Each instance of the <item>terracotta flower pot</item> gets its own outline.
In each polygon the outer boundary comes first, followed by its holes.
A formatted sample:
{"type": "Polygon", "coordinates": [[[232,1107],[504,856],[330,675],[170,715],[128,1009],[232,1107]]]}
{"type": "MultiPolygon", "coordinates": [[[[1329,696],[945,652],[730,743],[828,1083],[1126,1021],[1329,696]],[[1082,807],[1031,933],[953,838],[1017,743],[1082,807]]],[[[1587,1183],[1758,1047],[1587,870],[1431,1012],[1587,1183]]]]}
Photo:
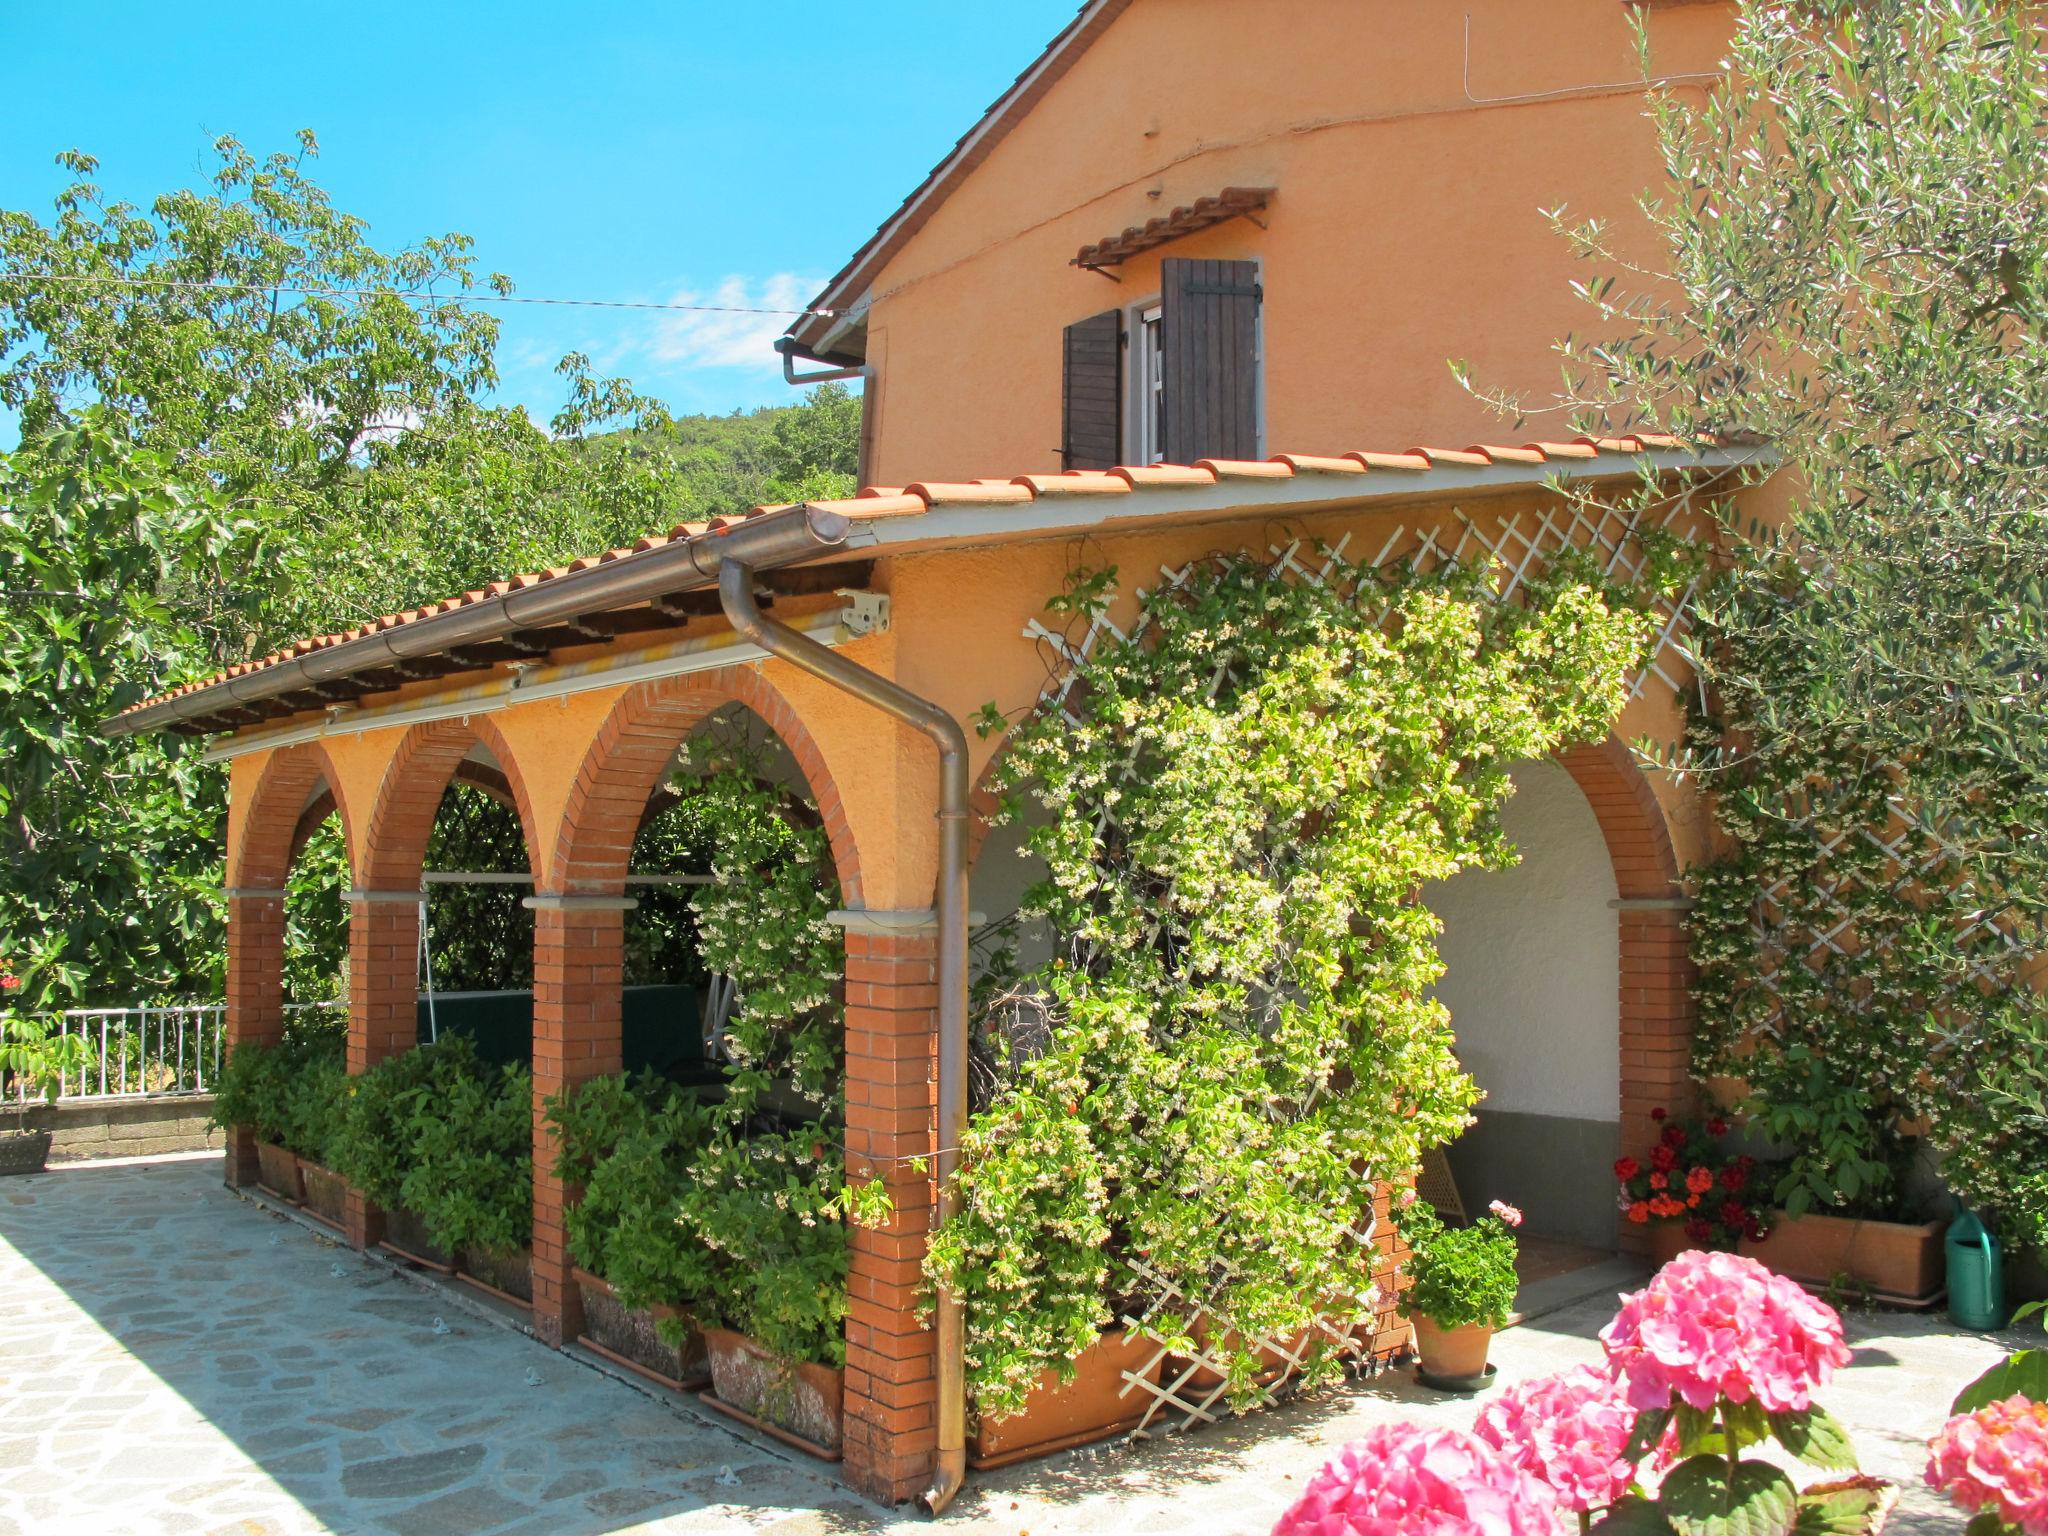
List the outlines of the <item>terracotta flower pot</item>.
{"type": "Polygon", "coordinates": [[[298,1166],[307,1212],[340,1231],[345,1225],[348,1186],[340,1176],[321,1166],[301,1159],[298,1166]]]}
{"type": "Polygon", "coordinates": [[[572,1272],[582,1298],[586,1331],[579,1342],[609,1359],[678,1391],[704,1382],[708,1359],[704,1338],[688,1314],[673,1306],[662,1304],[632,1309],[621,1303],[609,1283],[579,1268],[572,1272]],[[668,1344],[659,1325],[665,1321],[680,1321],[685,1329],[680,1346],[668,1344]]]}
{"type": "Polygon", "coordinates": [[[258,1188],[275,1197],[296,1205],[304,1203],[304,1193],[297,1156],[281,1145],[259,1141],[256,1145],[258,1164],[258,1188]]]}
{"type": "Polygon", "coordinates": [[[725,1328],[703,1329],[715,1395],[703,1400],[801,1448],[835,1461],[840,1456],[843,1442],[844,1371],[829,1366],[781,1360],[752,1338],[725,1328]]]}
{"type": "Polygon", "coordinates": [[[995,1467],[1120,1435],[1140,1424],[1155,1395],[1129,1378],[1135,1376],[1145,1383],[1157,1383],[1165,1360],[1155,1343],[1117,1330],[1104,1334],[1077,1358],[1075,1380],[1063,1383],[1055,1370],[1043,1373],[1033,1388],[1022,1413],[1003,1419],[982,1418],[971,1446],[971,1464],[978,1468],[995,1467]]]}
{"type": "Polygon", "coordinates": [[[1943,1223],[1898,1223],[1810,1214],[1791,1219],[1778,1212],[1775,1223],[1761,1241],[1742,1240],[1737,1251],[1784,1276],[1808,1284],[1825,1286],[1844,1276],[1889,1300],[1916,1303],[1931,1302],[1944,1287],[1943,1223]]]}
{"type": "Polygon", "coordinates": [[[435,1242],[424,1222],[409,1210],[398,1205],[385,1209],[383,1248],[403,1259],[443,1274],[453,1274],[455,1266],[454,1256],[435,1242]]]}
{"type": "Polygon", "coordinates": [[[532,1299],[531,1256],[527,1250],[505,1253],[479,1248],[466,1248],[461,1253],[458,1276],[501,1300],[518,1305],[530,1304],[532,1299]]]}
{"type": "Polygon", "coordinates": [[[1686,1233],[1683,1220],[1667,1219],[1652,1222],[1648,1229],[1648,1257],[1654,1268],[1660,1269],[1682,1253],[1701,1246],[1686,1233]]]}
{"type": "Polygon", "coordinates": [[[1491,1339],[1495,1330],[1490,1324],[1474,1323],[1448,1329],[1440,1327],[1434,1320],[1418,1315],[1411,1319],[1422,1370],[1429,1376],[1448,1381],[1466,1381],[1482,1377],[1486,1372],[1491,1339]]]}

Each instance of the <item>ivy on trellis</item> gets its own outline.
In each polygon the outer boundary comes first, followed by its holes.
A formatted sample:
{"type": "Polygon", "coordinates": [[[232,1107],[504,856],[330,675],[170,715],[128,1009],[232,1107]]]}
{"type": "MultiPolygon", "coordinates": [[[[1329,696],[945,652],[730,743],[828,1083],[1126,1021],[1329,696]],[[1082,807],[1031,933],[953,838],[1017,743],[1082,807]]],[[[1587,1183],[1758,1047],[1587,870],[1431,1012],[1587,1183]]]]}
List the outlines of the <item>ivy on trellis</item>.
{"type": "Polygon", "coordinates": [[[2048,1014],[2029,980],[2041,949],[2043,900],[2038,807],[1966,733],[1904,761],[1875,756],[1852,736],[1825,737],[1797,727],[1798,682],[1807,662],[1769,617],[1784,597],[1775,583],[1749,572],[1704,603],[1695,648],[1712,706],[1694,711],[1684,762],[1708,790],[1729,851],[1692,877],[1698,899],[1690,928],[1700,1014],[1694,1040],[1695,1075],[1744,1078],[1763,1113],[1799,1130],[1782,1190],[1801,1205],[1874,1218],[1910,1215],[1910,1133],[1923,1132],[1942,1155],[1944,1180],[1966,1199],[2001,1218],[2010,1237],[2038,1246],[2048,1240],[2048,1014]]]}
{"type": "Polygon", "coordinates": [[[1001,784],[1011,813],[1028,797],[1052,814],[1030,841],[1049,869],[1024,906],[1057,936],[1056,959],[999,998],[983,1019],[999,1080],[972,1124],[961,1180],[963,1211],[935,1237],[929,1269],[968,1300],[970,1385],[985,1416],[1016,1412],[1042,1369],[1065,1367],[1108,1326],[1131,1328],[1157,1346],[1150,1367],[1125,1374],[1147,1425],[1187,1425],[1268,1401],[1288,1383],[1325,1378],[1372,1350],[1389,1295],[1372,1190],[1464,1127],[1476,1091],[1455,1062],[1447,1013],[1427,995],[1439,972],[1436,919],[1414,897],[1423,882],[1513,861],[1497,822],[1511,763],[1604,735],[1648,675],[1676,684],[1691,572],[1674,546],[1692,531],[1690,496],[1622,509],[1569,500],[1392,535],[1370,561],[1301,541],[1170,568],[1119,625],[1115,572],[1082,573],[1048,607],[1066,626],[1027,631],[1050,656],[1048,687],[1012,735],[1001,784]]]}

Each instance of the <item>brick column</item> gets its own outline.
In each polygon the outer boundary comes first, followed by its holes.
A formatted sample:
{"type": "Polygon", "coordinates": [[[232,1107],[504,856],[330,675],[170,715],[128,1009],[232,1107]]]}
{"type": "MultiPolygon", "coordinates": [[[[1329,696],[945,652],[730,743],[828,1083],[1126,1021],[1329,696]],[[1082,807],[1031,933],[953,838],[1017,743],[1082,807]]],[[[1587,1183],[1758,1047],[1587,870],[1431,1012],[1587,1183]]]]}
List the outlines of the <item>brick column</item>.
{"type": "MultiPolygon", "coordinates": [[[[231,889],[227,891],[227,962],[224,1058],[244,1042],[275,1043],[281,1034],[283,1017],[283,964],[284,896],[283,890],[231,889]]],[[[255,1138],[249,1126],[230,1127],[226,1137],[225,1182],[232,1187],[252,1186],[257,1178],[255,1138]]]]}
{"type": "Polygon", "coordinates": [[[846,1159],[848,1179],[882,1178],[895,1204],[894,1216],[882,1229],[851,1228],[843,1473],[854,1488],[887,1504],[909,1499],[925,1488],[935,1465],[937,1388],[935,1335],[916,1315],[923,1259],[936,1205],[929,1162],[936,1115],[937,980],[935,935],[930,914],[838,913],[847,926],[846,1159]],[[928,1160],[921,1173],[909,1159],[928,1160]]]}
{"type": "MultiPolygon", "coordinates": [[[[347,1071],[359,1075],[391,1056],[413,1048],[417,1042],[418,953],[419,935],[418,890],[350,890],[350,969],[347,1071]]],[[[348,1190],[344,1227],[349,1243],[359,1249],[372,1246],[383,1237],[382,1213],[354,1188],[348,1190]]]]}
{"type": "MultiPolygon", "coordinates": [[[[1661,1132],[1650,1111],[1661,1106],[1682,1117],[1692,1108],[1696,1090],[1689,1076],[1690,1047],[1696,1011],[1685,921],[1688,901],[1674,896],[1619,900],[1621,1093],[1620,1144],[1626,1153],[1645,1159],[1661,1132]]],[[[1619,1224],[1622,1247],[1634,1252],[1647,1249],[1646,1229],[1622,1220],[1619,1224]]]]}
{"type": "Polygon", "coordinates": [[[556,1139],[544,1121],[544,1101],[563,1088],[622,1071],[623,917],[637,903],[628,897],[537,895],[527,902],[535,910],[535,1007],[532,1046],[533,1092],[533,1207],[532,1270],[535,1332],[555,1348],[574,1341],[583,1330],[580,1296],[573,1285],[563,1215],[579,1193],[555,1178],[556,1139]]]}

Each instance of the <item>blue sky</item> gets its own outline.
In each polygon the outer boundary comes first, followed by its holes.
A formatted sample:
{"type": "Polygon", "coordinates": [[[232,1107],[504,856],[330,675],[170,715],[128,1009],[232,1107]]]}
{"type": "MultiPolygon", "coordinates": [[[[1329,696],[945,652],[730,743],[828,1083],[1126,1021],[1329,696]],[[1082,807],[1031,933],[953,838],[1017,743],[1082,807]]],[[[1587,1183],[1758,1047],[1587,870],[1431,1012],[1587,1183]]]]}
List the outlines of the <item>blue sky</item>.
{"type": "MultiPolygon", "coordinates": [[[[388,248],[452,229],[475,237],[480,269],[505,271],[530,295],[802,305],[1071,16],[1079,0],[758,0],[753,3],[418,3],[411,6],[258,5],[246,0],[141,0],[36,6],[0,1],[0,205],[49,217],[51,196],[66,180],[51,156],[73,146],[97,155],[106,192],[140,202],[169,187],[202,183],[213,137],[232,132],[258,153],[289,148],[295,129],[312,127],[322,147],[313,175],[388,248]]],[[[789,399],[768,342],[786,321],[502,307],[504,392],[546,418],[560,398],[551,367],[563,352],[580,348],[682,411],[720,411],[789,399]]]]}

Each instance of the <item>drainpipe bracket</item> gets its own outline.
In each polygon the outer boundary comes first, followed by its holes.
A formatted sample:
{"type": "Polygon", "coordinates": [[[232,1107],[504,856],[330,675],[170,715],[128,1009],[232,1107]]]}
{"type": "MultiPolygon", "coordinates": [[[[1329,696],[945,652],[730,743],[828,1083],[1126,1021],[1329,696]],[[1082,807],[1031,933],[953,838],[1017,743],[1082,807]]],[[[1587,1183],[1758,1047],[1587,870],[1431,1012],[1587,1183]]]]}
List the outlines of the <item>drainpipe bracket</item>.
{"type": "Polygon", "coordinates": [[[222,893],[227,900],[270,900],[281,899],[287,894],[283,888],[225,887],[222,893]]]}
{"type": "Polygon", "coordinates": [[[841,623],[850,637],[858,638],[872,634],[888,632],[891,622],[890,599],[888,595],[859,589],[836,589],[836,595],[846,599],[848,606],[841,623]]]}

